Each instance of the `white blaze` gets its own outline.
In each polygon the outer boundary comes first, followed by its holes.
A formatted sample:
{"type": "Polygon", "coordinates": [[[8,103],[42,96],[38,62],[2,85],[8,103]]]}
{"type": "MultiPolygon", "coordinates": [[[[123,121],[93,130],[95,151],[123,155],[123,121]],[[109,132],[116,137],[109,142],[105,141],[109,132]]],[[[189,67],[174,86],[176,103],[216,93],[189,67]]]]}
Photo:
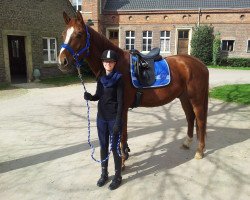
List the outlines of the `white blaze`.
{"type": "MultiPolygon", "coordinates": [[[[68,29],[66,33],[66,37],[64,43],[64,44],[68,44],[68,43],[70,39],[72,34],[73,34],[74,30],[74,29],[75,28],[72,27],[68,28],[68,29]]],[[[59,56],[60,58],[61,53],[66,49],[62,47],[60,51],[59,56]]],[[[58,61],[59,59],[59,64],[61,64],[61,62],[59,58],[58,61]]]]}

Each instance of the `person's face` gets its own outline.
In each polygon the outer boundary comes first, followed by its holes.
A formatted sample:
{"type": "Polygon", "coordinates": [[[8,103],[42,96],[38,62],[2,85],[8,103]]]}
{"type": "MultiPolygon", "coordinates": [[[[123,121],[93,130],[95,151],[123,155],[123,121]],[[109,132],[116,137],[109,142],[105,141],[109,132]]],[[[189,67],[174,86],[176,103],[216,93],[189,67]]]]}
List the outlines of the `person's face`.
{"type": "Polygon", "coordinates": [[[103,60],[103,65],[107,73],[108,71],[108,73],[112,72],[116,63],[115,61],[111,60],[103,60]]]}

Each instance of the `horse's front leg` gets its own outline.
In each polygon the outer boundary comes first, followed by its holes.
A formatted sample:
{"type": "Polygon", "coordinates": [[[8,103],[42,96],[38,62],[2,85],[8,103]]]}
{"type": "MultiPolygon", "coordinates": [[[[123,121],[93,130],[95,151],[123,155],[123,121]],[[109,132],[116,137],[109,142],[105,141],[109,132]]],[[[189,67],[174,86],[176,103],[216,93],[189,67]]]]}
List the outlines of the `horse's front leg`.
{"type": "Polygon", "coordinates": [[[126,111],[125,109],[123,113],[123,117],[122,121],[123,119],[122,130],[121,144],[122,160],[122,170],[126,169],[125,168],[125,160],[127,160],[129,156],[129,153],[128,153],[130,150],[127,143],[127,123],[128,113],[128,109],[126,109],[126,111]]]}

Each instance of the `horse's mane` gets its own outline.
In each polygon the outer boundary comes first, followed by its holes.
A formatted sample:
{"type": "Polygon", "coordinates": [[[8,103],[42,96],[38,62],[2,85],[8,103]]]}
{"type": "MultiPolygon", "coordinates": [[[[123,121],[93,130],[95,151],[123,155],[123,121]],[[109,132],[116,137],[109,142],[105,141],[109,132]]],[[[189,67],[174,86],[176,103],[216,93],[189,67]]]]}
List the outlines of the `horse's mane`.
{"type": "Polygon", "coordinates": [[[111,49],[115,51],[119,54],[123,52],[123,50],[111,42],[103,35],[94,30],[93,28],[89,27],[89,32],[91,36],[91,41],[95,43],[96,46],[98,46],[98,50],[101,52],[102,52],[108,49],[111,49]]]}
{"type": "Polygon", "coordinates": [[[123,55],[124,51],[120,48],[114,44],[110,41],[103,35],[94,30],[93,28],[89,27],[90,41],[90,57],[87,58],[87,60],[89,64],[92,68],[92,70],[95,74],[97,78],[98,77],[104,73],[104,68],[100,66],[102,66],[101,59],[101,55],[105,50],[109,49],[113,50],[117,53],[119,57],[123,57],[123,55]],[[91,57],[92,55],[92,58],[89,58],[91,57]]]}

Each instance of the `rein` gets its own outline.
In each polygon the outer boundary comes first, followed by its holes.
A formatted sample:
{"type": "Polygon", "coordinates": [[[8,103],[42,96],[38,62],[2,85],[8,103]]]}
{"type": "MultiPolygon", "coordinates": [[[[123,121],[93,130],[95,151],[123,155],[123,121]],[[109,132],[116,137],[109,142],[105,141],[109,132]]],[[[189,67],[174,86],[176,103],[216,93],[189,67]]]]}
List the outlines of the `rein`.
{"type": "MultiPolygon", "coordinates": [[[[80,69],[81,65],[79,60],[79,56],[85,52],[86,51],[87,51],[86,58],[89,54],[90,40],[90,34],[89,34],[87,26],[85,26],[87,37],[87,39],[85,47],[84,47],[77,52],[74,51],[69,45],[64,43],[64,44],[61,45],[61,48],[63,48],[67,49],[74,59],[76,63],[76,67],[78,72],[78,76],[83,86],[84,92],[87,92],[80,69]]],[[[114,135],[110,134],[110,149],[108,154],[106,158],[102,160],[98,160],[95,158],[94,157],[95,148],[94,147],[91,143],[90,138],[90,109],[89,102],[90,101],[86,100],[87,111],[88,129],[88,143],[91,149],[91,156],[93,160],[99,163],[102,163],[108,160],[110,156],[112,149],[113,136],[114,135]]],[[[120,152],[119,150],[119,146],[121,138],[121,137],[120,133],[119,136],[117,144],[117,149],[116,149],[119,156],[122,157],[120,152]]]]}

